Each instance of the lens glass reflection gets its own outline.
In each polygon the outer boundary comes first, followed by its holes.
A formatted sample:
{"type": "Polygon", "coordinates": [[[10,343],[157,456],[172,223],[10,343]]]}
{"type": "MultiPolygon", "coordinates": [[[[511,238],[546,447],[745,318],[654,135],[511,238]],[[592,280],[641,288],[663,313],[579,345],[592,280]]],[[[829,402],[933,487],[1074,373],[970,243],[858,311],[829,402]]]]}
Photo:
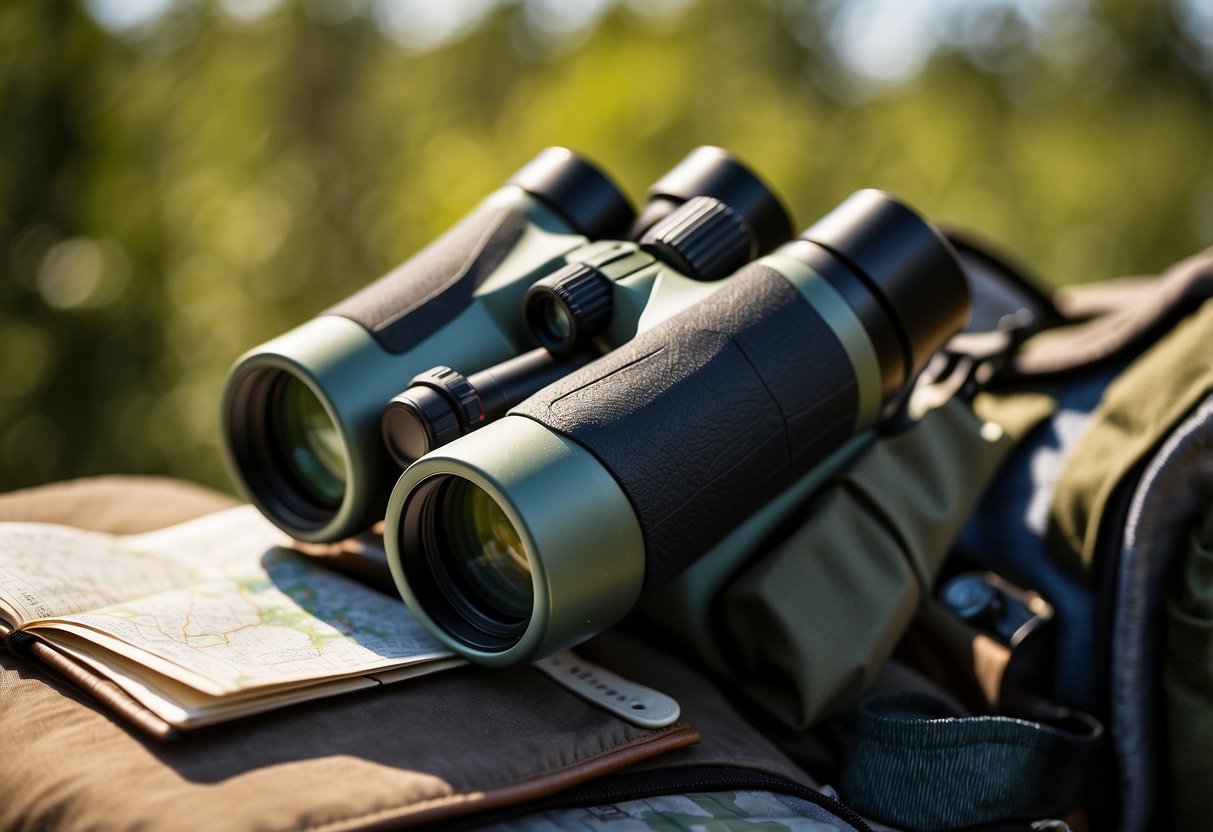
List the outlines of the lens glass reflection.
{"type": "Polygon", "coordinates": [[[469,600],[493,617],[517,620],[530,617],[533,603],[533,593],[530,563],[516,528],[494,499],[482,489],[468,481],[460,479],[449,483],[442,502],[441,520],[450,549],[449,555],[465,591],[473,596],[469,600]]]}
{"type": "Polygon", "coordinates": [[[275,432],[284,459],[291,472],[293,481],[311,501],[327,507],[336,507],[340,505],[346,485],[346,473],[343,450],[337,429],[320,401],[304,383],[293,376],[285,376],[278,391],[275,424],[275,432]]]}
{"type": "Polygon", "coordinates": [[[543,318],[543,324],[549,337],[556,343],[564,343],[569,337],[572,330],[572,324],[569,312],[563,304],[550,299],[544,303],[543,318]]]}

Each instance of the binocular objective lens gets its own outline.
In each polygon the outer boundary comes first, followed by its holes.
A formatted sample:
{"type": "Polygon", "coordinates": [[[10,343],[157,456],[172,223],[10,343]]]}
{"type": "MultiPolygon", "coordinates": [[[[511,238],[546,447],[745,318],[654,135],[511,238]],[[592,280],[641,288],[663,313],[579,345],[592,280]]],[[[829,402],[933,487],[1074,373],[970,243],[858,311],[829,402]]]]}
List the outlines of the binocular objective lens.
{"type": "Polygon", "coordinates": [[[493,498],[481,488],[466,480],[453,480],[448,484],[440,509],[440,523],[444,526],[452,575],[471,603],[493,618],[509,620],[526,620],[531,614],[534,601],[530,563],[519,535],[511,521],[493,498]]]}
{"type": "Polygon", "coordinates": [[[311,500],[326,507],[335,508],[340,505],[346,486],[346,473],[343,450],[337,429],[320,401],[304,383],[293,376],[283,376],[278,393],[274,417],[280,450],[295,483],[311,500]]]}

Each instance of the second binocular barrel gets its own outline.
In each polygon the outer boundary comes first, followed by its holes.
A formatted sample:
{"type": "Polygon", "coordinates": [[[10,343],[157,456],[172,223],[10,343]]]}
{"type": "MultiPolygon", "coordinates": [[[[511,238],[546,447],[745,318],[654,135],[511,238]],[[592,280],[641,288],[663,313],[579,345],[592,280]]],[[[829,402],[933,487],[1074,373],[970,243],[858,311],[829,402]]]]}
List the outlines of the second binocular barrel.
{"type": "Polygon", "coordinates": [[[415,614],[455,652],[486,665],[525,662],[577,643],[621,619],[642,597],[665,584],[854,435],[879,421],[944,342],[964,325],[969,311],[968,284],[950,246],[933,227],[888,194],[860,190],[795,241],[743,268],[714,294],[536,394],[500,420],[420,459],[400,478],[389,505],[384,539],[396,584],[415,614]]]}

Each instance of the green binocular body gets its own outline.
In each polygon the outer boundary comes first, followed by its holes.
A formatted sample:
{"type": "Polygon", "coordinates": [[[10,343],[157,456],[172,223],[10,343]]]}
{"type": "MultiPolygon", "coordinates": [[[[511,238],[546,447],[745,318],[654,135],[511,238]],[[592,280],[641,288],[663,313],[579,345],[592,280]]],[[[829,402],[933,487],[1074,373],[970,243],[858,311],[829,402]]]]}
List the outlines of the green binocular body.
{"type": "Polygon", "coordinates": [[[387,512],[385,543],[396,584],[415,614],[456,652],[479,663],[501,666],[534,659],[577,643],[623,618],[637,603],[699,562],[728,562],[753,545],[878,423],[944,341],[963,326],[968,314],[967,284],[947,241],[909,209],[881,192],[859,192],[805,235],[741,269],[699,302],[646,328],[630,342],[535,394],[498,421],[421,458],[406,471],[394,490],[387,512]]]}
{"type": "Polygon", "coordinates": [[[240,357],[229,376],[222,409],[226,456],[239,488],[273,521],[300,541],[329,542],[361,532],[382,517],[389,564],[401,594],[425,625],[461,656],[492,666],[528,661],[578,643],[623,618],[637,603],[686,573],[669,597],[695,627],[721,579],[872,436],[872,428],[893,413],[930,357],[968,318],[968,287],[953,250],[936,230],[894,197],[861,190],[791,243],[791,225],[779,201],[750,171],[718,148],[699,148],[653,186],[637,221],[627,200],[600,171],[565,149],[546,150],[438,240],[391,273],[316,318],[240,357]]]}
{"type": "Polygon", "coordinates": [[[741,262],[789,237],[791,227],[777,199],[746,168],[718,148],[699,148],[654,185],[638,222],[626,198],[597,169],[565,149],[546,150],[438,240],[380,280],[299,327],[244,354],[229,373],[223,401],[225,453],[232,475],[246,497],[294,538],[328,543],[360,532],[381,518],[399,468],[386,450],[380,423],[387,403],[421,372],[442,364],[470,373],[523,354],[535,340],[523,314],[523,300],[534,283],[577,264],[607,286],[612,309],[605,331],[596,334],[593,348],[605,351],[628,340],[640,329],[704,298],[727,262],[741,262]],[[678,213],[680,205],[696,200],[708,203],[706,211],[678,213]],[[644,246],[626,239],[651,231],[644,246]]]}

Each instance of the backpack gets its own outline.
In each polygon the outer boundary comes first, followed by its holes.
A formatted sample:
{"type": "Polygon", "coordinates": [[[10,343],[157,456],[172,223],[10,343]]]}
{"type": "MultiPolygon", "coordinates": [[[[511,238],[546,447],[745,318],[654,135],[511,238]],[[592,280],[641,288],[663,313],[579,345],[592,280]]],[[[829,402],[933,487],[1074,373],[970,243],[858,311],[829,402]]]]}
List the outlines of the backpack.
{"type": "Polygon", "coordinates": [[[1034,820],[1078,809],[1095,828],[1201,827],[1210,815],[1205,762],[1213,748],[1213,630],[1209,552],[1213,550],[1213,348],[1213,250],[1186,260],[1156,278],[1113,281],[1049,293],[1006,258],[961,235],[952,235],[975,290],[974,321],[925,374],[916,395],[938,401],[913,420],[857,443],[797,511],[787,513],[763,549],[691,573],[651,606],[648,613],[758,713],[767,732],[795,749],[805,733],[833,735],[831,762],[822,767],[820,749],[797,760],[825,779],[837,778],[842,799],[862,813],[898,828],[951,829],[1009,820],[1034,820]],[[890,657],[903,676],[887,680],[890,657]]]}

